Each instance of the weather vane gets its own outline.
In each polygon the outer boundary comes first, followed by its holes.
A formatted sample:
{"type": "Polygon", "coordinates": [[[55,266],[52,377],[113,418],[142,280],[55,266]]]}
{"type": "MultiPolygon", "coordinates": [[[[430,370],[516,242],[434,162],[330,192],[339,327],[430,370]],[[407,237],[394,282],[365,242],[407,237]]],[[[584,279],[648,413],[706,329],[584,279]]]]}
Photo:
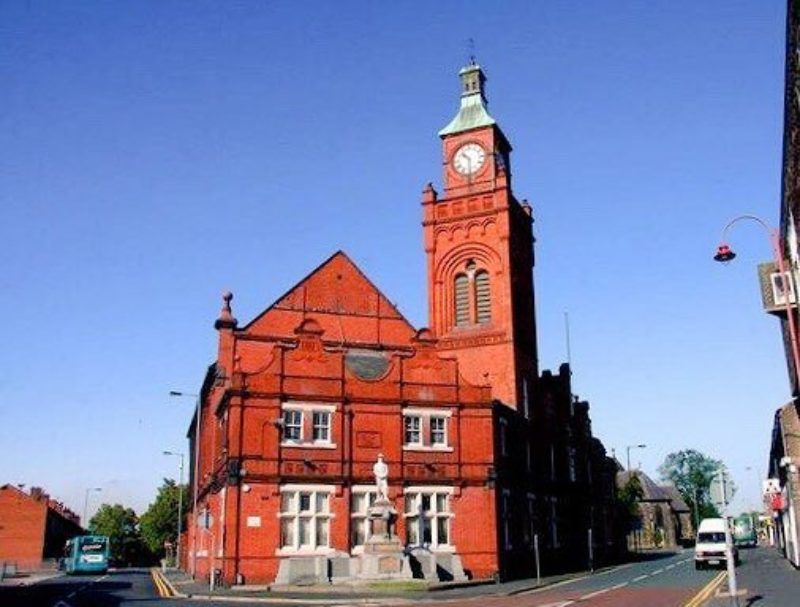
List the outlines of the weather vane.
{"type": "Polygon", "coordinates": [[[475,56],[475,42],[474,38],[470,37],[467,40],[467,45],[469,57],[468,57],[470,65],[476,63],[475,56]]]}

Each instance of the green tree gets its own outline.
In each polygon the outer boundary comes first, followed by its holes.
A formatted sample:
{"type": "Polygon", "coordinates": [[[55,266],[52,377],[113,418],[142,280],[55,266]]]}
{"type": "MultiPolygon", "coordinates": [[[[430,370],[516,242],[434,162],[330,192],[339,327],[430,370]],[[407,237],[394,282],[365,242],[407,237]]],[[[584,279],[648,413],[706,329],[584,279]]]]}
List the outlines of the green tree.
{"type": "Polygon", "coordinates": [[[619,490],[618,499],[625,512],[632,518],[637,517],[639,512],[639,502],[644,494],[640,479],[637,474],[631,474],[623,487],[619,490]]]}
{"type": "Polygon", "coordinates": [[[165,478],[163,483],[159,489],[155,500],[141,518],[141,530],[143,539],[151,552],[159,557],[163,557],[165,553],[164,544],[168,541],[176,546],[177,534],[179,494],[183,492],[182,501],[184,512],[188,501],[188,489],[187,485],[178,486],[174,480],[165,478]]]}
{"type": "Polygon", "coordinates": [[[641,519],[640,514],[640,501],[644,494],[640,479],[637,474],[630,474],[627,480],[617,493],[617,497],[616,506],[618,519],[621,523],[620,531],[624,532],[626,535],[635,530],[640,528],[641,519]]]}
{"type": "MultiPolygon", "coordinates": [[[[678,490],[684,500],[694,513],[696,523],[704,518],[720,516],[719,512],[712,502],[710,494],[710,485],[718,470],[725,467],[721,461],[713,459],[694,449],[686,449],[681,451],[668,454],[664,462],[658,470],[662,480],[671,482],[678,490]]],[[[731,493],[735,492],[734,486],[731,493]]]]}
{"type": "Polygon", "coordinates": [[[139,531],[138,518],[136,514],[131,508],[127,508],[120,504],[102,504],[90,521],[89,526],[90,533],[98,535],[107,535],[110,539],[110,550],[112,558],[121,564],[130,565],[146,564],[153,559],[142,541],[139,531]]]}

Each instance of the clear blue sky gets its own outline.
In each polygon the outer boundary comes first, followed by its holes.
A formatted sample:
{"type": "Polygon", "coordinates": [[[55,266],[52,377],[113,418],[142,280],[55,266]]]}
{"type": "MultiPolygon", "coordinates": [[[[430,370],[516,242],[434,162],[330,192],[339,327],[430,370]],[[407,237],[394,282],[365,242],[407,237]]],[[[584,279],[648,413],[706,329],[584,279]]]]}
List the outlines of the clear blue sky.
{"type": "Polygon", "coordinates": [[[489,107],[515,146],[512,162],[516,194],[531,199],[536,217],[538,318],[542,367],[556,368],[566,357],[564,313],[569,312],[576,391],[591,402],[594,433],[624,458],[625,445],[647,443],[632,459],[652,474],[668,452],[692,446],[727,462],[741,488],[739,507],[755,503],[757,472],[766,468],[773,411],[789,397],[777,321],[762,312],[754,266],[770,257],[769,241],[756,225],[738,225],[731,242],[741,256],[726,268],[711,261],[723,225],[738,212],[753,212],[776,224],[779,210],[785,1],[777,0],[538,2],[55,2],[18,0],[0,3],[0,262],[0,317],[5,321],[0,360],[0,482],[39,484],[80,512],[86,487],[103,486],[91,502],[123,502],[143,511],[163,477],[176,475],[176,462],[161,455],[163,449],[182,449],[193,402],[167,398],[169,389],[196,391],[216,351],[215,321],[224,288],[233,290],[235,316],[246,322],[336,249],[343,248],[418,327],[427,324],[420,193],[426,181],[441,182],[439,130],[454,115],[458,100],[457,70],[467,61],[469,37],[488,76],[489,107]]]}

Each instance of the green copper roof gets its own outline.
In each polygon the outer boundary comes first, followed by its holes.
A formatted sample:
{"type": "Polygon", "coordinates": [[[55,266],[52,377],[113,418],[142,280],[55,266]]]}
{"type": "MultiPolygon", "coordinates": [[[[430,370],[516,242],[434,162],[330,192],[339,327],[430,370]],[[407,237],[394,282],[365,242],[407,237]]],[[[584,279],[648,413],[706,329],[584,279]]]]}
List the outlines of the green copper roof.
{"type": "Polygon", "coordinates": [[[449,124],[438,132],[440,137],[477,128],[497,124],[488,112],[483,89],[485,78],[480,67],[473,63],[461,69],[459,75],[462,81],[462,92],[460,108],[458,113],[449,124]]]}

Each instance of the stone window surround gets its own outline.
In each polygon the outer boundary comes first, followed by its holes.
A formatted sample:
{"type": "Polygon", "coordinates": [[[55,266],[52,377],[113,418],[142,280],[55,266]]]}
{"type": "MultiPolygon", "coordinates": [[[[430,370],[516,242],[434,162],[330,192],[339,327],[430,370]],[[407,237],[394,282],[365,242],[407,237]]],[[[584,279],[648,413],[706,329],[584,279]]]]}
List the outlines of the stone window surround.
{"type": "MultiPolygon", "coordinates": [[[[330,546],[331,533],[330,528],[331,521],[335,518],[335,514],[331,511],[331,500],[335,493],[336,485],[312,484],[284,484],[279,487],[282,502],[284,493],[295,493],[298,497],[300,493],[312,493],[311,499],[312,507],[311,514],[306,516],[311,520],[311,535],[316,538],[316,523],[318,519],[325,519],[328,523],[327,537],[329,546],[311,547],[299,547],[299,531],[297,523],[295,523],[294,534],[294,546],[279,546],[274,553],[279,556],[314,556],[330,554],[335,552],[334,548],[330,546]],[[325,494],[327,498],[327,510],[323,512],[316,512],[316,500],[317,494],[325,494]]],[[[279,519],[278,541],[280,544],[282,532],[280,528],[284,519],[291,518],[298,522],[300,513],[296,506],[295,512],[282,512],[282,504],[275,516],[279,519]]]]}
{"type": "Polygon", "coordinates": [[[286,401],[281,404],[281,420],[286,411],[299,411],[301,415],[301,435],[299,440],[286,439],[281,429],[281,447],[296,448],[311,448],[334,449],[338,446],[332,441],[333,421],[337,406],[328,403],[293,401],[286,401]],[[313,440],[313,414],[319,412],[328,413],[328,440],[313,440]]]}
{"type": "Polygon", "coordinates": [[[410,523],[409,519],[420,519],[421,513],[412,513],[406,512],[406,500],[408,495],[415,495],[420,496],[424,494],[434,496],[432,500],[432,505],[435,504],[435,495],[440,494],[447,494],[447,508],[445,512],[439,512],[434,505],[431,517],[431,531],[432,539],[436,538],[438,534],[436,527],[438,518],[446,518],[448,523],[448,543],[439,543],[434,541],[425,547],[432,552],[452,553],[456,552],[455,545],[451,544],[453,527],[452,522],[455,517],[452,511],[452,501],[455,489],[451,486],[425,486],[409,486],[404,488],[403,495],[403,517],[407,528],[410,523]]]}
{"type": "Polygon", "coordinates": [[[452,452],[453,448],[450,444],[450,435],[449,428],[452,415],[452,410],[448,409],[409,407],[405,407],[402,411],[403,420],[402,437],[404,451],[448,452],[452,452]],[[408,417],[416,417],[420,418],[420,428],[419,428],[421,443],[405,443],[405,419],[408,417]],[[436,417],[445,418],[444,431],[444,444],[430,444],[430,419],[436,417]]]}
{"type": "MultiPolygon", "coordinates": [[[[371,536],[369,521],[367,515],[367,510],[370,506],[371,502],[377,497],[377,488],[373,485],[355,485],[351,487],[350,510],[351,526],[354,527],[357,522],[363,521],[364,527],[364,535],[365,543],[371,536]],[[354,510],[355,501],[354,497],[356,494],[364,496],[363,506],[363,510],[354,510]]],[[[364,549],[364,544],[353,544],[352,533],[349,539],[351,554],[362,554],[364,549]]]]}

